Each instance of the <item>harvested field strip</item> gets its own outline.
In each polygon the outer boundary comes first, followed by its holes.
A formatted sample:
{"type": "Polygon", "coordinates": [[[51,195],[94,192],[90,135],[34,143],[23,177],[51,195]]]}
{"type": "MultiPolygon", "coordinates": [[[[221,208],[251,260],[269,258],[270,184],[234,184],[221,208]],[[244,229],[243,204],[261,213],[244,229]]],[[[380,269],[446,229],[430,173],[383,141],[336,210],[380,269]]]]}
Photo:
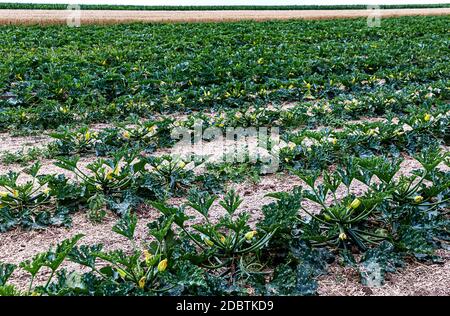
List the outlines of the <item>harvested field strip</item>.
{"type": "MultiPolygon", "coordinates": [[[[313,20],[345,18],[359,18],[366,17],[374,12],[367,10],[275,10],[271,11],[267,10],[238,10],[216,11],[139,11],[117,10],[82,10],[80,20],[81,24],[107,24],[141,22],[149,22],[153,23],[164,22],[225,22],[247,20],[259,21],[300,19],[313,20]]],[[[66,24],[68,19],[73,15],[73,11],[61,10],[0,10],[0,24],[21,24],[25,25],[38,24],[43,25],[62,24],[66,24]]],[[[380,18],[407,16],[450,15],[450,8],[421,8],[419,9],[385,9],[380,11],[380,18]]]]}
{"type": "MultiPolygon", "coordinates": [[[[366,9],[368,5],[266,5],[262,6],[252,5],[234,5],[212,6],[176,6],[124,5],[80,5],[82,10],[128,10],[173,11],[203,11],[244,10],[338,10],[361,9],[366,9]]],[[[0,3],[0,9],[24,9],[57,10],[64,10],[68,7],[66,4],[47,4],[25,3],[0,3]]],[[[419,8],[446,8],[450,7],[450,4],[441,3],[439,4],[424,4],[382,5],[378,6],[382,9],[396,9],[419,8]]]]}

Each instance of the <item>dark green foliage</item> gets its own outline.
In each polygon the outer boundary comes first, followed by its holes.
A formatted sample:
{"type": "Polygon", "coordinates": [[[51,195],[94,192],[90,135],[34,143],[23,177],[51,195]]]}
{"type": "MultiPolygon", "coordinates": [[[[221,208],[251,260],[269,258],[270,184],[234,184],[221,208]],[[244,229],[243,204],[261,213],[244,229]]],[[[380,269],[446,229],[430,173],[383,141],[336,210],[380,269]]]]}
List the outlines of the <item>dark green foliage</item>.
{"type": "Polygon", "coordinates": [[[0,286],[4,286],[8,280],[9,278],[16,268],[16,266],[11,264],[6,264],[0,263],[0,286]]]}
{"type": "MultiPolygon", "coordinates": [[[[137,117],[151,118],[155,111],[170,111],[192,109],[259,106],[286,101],[304,101],[297,111],[282,117],[286,123],[309,119],[312,123],[322,116],[325,123],[334,124],[362,114],[379,115],[391,109],[396,113],[404,113],[418,106],[429,111],[431,100],[438,107],[445,105],[447,61],[442,51],[446,51],[447,21],[445,17],[408,17],[384,20],[383,28],[367,29],[366,19],[325,21],[251,22],[208,24],[183,24],[90,26],[73,29],[62,27],[20,27],[2,26],[0,40],[4,51],[0,72],[0,94],[13,96],[0,99],[0,128],[39,129],[77,123],[122,121],[126,118],[137,117]],[[427,98],[430,86],[435,97],[427,98]],[[423,46],[421,50],[416,49],[417,44],[423,46]]],[[[253,114],[245,117],[253,121],[253,114]]],[[[109,148],[98,148],[101,153],[109,148]]],[[[428,141],[421,136],[421,142],[428,141]]]]}
{"type": "Polygon", "coordinates": [[[33,129],[52,129],[53,142],[41,151],[20,152],[4,156],[4,162],[29,164],[30,160],[56,156],[57,165],[73,175],[39,175],[39,163],[27,166],[28,182],[19,181],[20,172],[0,175],[0,233],[16,228],[39,229],[52,225],[70,226],[72,213],[83,210],[92,221],[99,222],[111,211],[118,219],[112,230],[128,240],[130,247],[105,251],[102,245],[77,245],[80,234],[18,265],[31,276],[29,287],[22,293],[7,283],[16,266],[0,263],[0,295],[317,295],[317,278],[326,273],[327,266],[336,259],[360,271],[362,283],[369,286],[382,284],[386,274],[395,272],[405,258],[439,262],[436,249],[450,247],[449,174],[442,166],[450,161],[442,145],[449,145],[448,69],[446,16],[387,19],[383,28],[368,29],[364,20],[330,21],[245,22],[225,24],[181,24],[89,26],[69,30],[63,27],[0,27],[3,61],[0,65],[0,128],[26,133],[33,129]],[[265,196],[276,200],[262,207],[263,218],[254,222],[240,195],[226,187],[230,181],[259,181],[264,166],[258,162],[231,162],[200,165],[200,156],[192,162],[154,151],[175,145],[170,133],[177,127],[192,129],[200,118],[204,127],[280,127],[282,142],[270,141],[269,149],[279,149],[281,171],[298,176],[302,185],[289,192],[270,193],[265,196]],[[148,210],[162,212],[160,217],[147,223],[149,237],[136,238],[137,220],[148,210]],[[403,160],[410,155],[422,166],[408,175],[401,174],[403,160]],[[98,132],[86,126],[95,121],[115,124],[98,132]],[[83,267],[82,273],[61,268],[65,260],[83,267]],[[85,169],[80,162],[81,155],[97,155],[85,169]],[[158,113],[178,111],[188,115],[181,119],[158,113]],[[168,199],[183,197],[184,204],[168,205],[168,199]],[[350,121],[368,117],[382,117],[383,121],[350,121]],[[356,180],[362,190],[352,190],[356,180]],[[216,207],[222,211],[218,217],[213,216],[216,207]],[[294,100],[292,108],[283,106],[294,100]]]}
{"type": "Polygon", "coordinates": [[[404,263],[400,255],[394,251],[394,246],[388,242],[384,241],[378,247],[368,250],[361,259],[359,266],[362,284],[369,286],[379,286],[383,284],[385,275],[387,273],[394,273],[399,267],[403,267],[404,263]]]}

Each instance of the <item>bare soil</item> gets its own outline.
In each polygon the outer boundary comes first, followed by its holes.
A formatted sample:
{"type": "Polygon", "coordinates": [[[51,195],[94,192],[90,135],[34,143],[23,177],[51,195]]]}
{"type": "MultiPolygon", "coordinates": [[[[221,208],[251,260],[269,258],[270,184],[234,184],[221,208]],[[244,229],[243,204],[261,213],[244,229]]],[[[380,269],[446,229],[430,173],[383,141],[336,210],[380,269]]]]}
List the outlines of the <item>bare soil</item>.
{"type": "Polygon", "coordinates": [[[24,149],[25,151],[31,148],[39,148],[44,146],[51,141],[51,138],[46,135],[28,136],[12,136],[8,133],[0,133],[0,154],[7,152],[13,153],[24,149]]]}
{"type": "MultiPolygon", "coordinates": [[[[80,17],[81,24],[109,24],[139,22],[149,22],[153,23],[168,22],[225,22],[247,20],[260,21],[302,19],[312,20],[346,18],[356,18],[367,17],[374,14],[373,10],[266,10],[246,10],[242,11],[238,10],[208,11],[144,11],[100,10],[82,10],[80,17]]],[[[73,21],[74,11],[64,10],[0,10],[0,24],[67,24],[68,21],[73,21]]],[[[385,9],[379,11],[379,16],[383,18],[403,16],[450,15],[450,8],[431,8],[429,9],[385,9]]]]}
{"type": "Polygon", "coordinates": [[[442,264],[433,264],[427,265],[417,262],[412,262],[403,269],[395,273],[386,275],[386,282],[382,286],[372,287],[365,286],[361,284],[358,272],[354,268],[343,267],[333,264],[329,269],[329,273],[319,278],[319,295],[328,296],[450,296],[450,252],[442,250],[438,252],[446,262],[442,264]]]}

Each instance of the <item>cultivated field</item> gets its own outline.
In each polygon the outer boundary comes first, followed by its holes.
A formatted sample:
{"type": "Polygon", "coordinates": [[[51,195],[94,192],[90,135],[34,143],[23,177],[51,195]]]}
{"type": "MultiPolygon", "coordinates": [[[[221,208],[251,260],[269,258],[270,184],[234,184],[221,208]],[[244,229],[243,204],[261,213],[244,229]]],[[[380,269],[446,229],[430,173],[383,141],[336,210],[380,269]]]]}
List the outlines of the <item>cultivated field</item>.
{"type": "MultiPolygon", "coordinates": [[[[82,10],[80,18],[81,24],[110,24],[138,22],[223,22],[247,20],[260,21],[302,19],[311,20],[345,18],[351,18],[366,17],[374,12],[358,9],[360,10],[275,10],[271,11],[267,10],[261,11],[255,10],[193,11],[138,11],[116,10],[82,10]]],[[[0,24],[66,24],[68,17],[72,11],[62,10],[9,10],[0,10],[0,24]]],[[[387,9],[381,10],[379,15],[383,18],[405,16],[450,15],[450,8],[432,8],[428,9],[420,8],[412,9],[387,9]]]]}
{"type": "Polygon", "coordinates": [[[39,26],[0,25],[0,295],[441,295],[450,296],[450,171],[449,164],[450,72],[448,36],[448,16],[418,16],[383,19],[380,27],[368,27],[366,18],[306,21],[248,21],[221,23],[87,25],[78,29],[55,25],[39,26]],[[180,151],[177,136],[187,134],[189,141],[202,139],[203,145],[180,151]],[[242,138],[233,136],[225,145],[221,138],[227,128],[249,133],[242,138]],[[243,160],[225,159],[229,150],[240,148],[243,160]],[[263,130],[267,138],[251,133],[251,128],[263,130]],[[199,125],[210,130],[198,136],[199,125]]]}

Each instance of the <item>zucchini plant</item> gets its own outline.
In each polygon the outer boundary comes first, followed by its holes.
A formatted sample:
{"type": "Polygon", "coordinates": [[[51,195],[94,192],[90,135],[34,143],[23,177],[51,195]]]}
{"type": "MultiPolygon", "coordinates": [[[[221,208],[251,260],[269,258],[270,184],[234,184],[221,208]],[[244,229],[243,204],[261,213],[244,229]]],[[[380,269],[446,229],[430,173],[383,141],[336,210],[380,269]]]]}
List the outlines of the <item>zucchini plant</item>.
{"type": "Polygon", "coordinates": [[[241,198],[231,189],[219,203],[227,214],[218,219],[217,223],[213,223],[209,214],[211,208],[216,198],[205,192],[192,191],[187,205],[179,207],[173,207],[157,202],[151,204],[166,216],[173,217],[174,222],[197,247],[200,252],[195,259],[204,267],[210,269],[220,269],[222,276],[227,278],[231,284],[248,276],[262,272],[264,266],[258,260],[258,254],[266,245],[275,232],[276,228],[271,231],[255,230],[250,228],[248,224],[250,218],[247,213],[236,213],[242,202],[241,198]],[[185,210],[187,206],[196,211],[201,217],[201,224],[194,224],[190,227],[186,222],[191,218],[187,216],[185,210]]]}

